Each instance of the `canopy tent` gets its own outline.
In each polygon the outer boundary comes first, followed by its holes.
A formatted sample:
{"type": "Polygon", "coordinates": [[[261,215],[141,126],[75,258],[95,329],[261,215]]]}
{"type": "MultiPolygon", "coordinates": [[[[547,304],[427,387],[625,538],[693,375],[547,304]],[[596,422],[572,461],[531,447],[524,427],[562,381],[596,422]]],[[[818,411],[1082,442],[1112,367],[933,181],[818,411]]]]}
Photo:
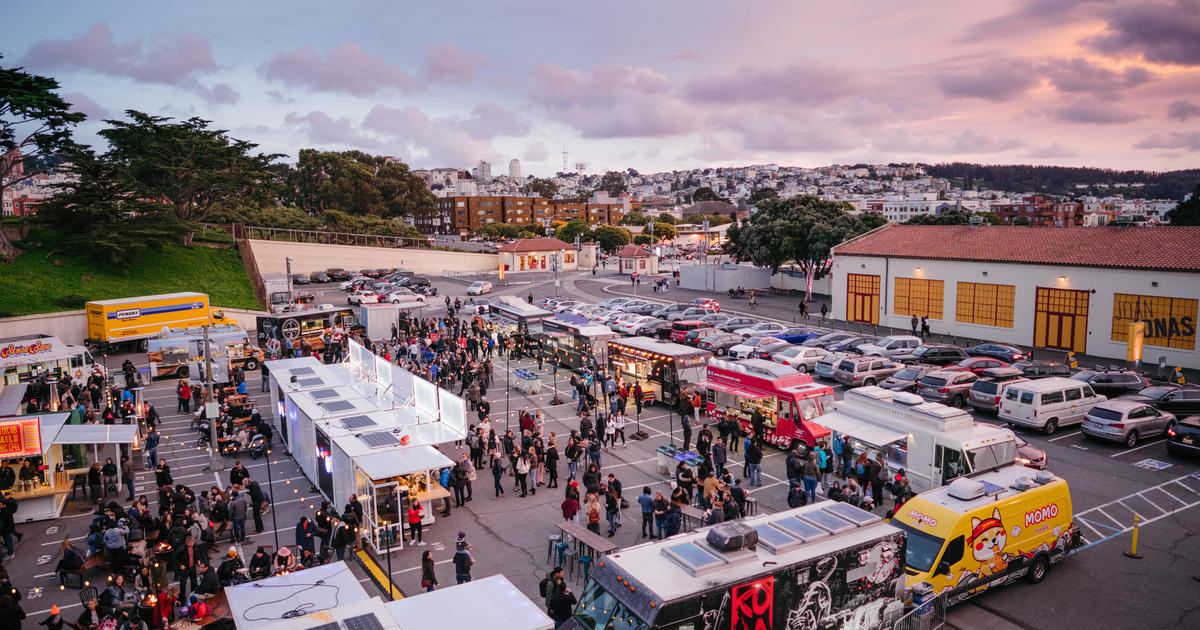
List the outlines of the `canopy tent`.
{"type": "Polygon", "coordinates": [[[502,574],[487,577],[386,603],[386,607],[399,624],[401,630],[438,630],[442,628],[467,628],[479,626],[482,611],[486,611],[488,630],[550,630],[555,624],[540,607],[520,591],[502,574]]]}
{"type": "Polygon", "coordinates": [[[20,412],[28,387],[28,383],[18,383],[13,385],[0,386],[0,417],[15,415],[20,412]]]}
{"type": "Polygon", "coordinates": [[[130,444],[135,443],[138,433],[138,426],[134,424],[114,424],[110,425],[100,424],[84,424],[80,425],[63,425],[50,444],[84,444],[88,445],[111,444],[130,444]]]}
{"type": "Polygon", "coordinates": [[[380,452],[357,456],[353,458],[354,463],[365,475],[374,480],[386,479],[400,475],[423,471],[436,470],[452,466],[456,463],[432,446],[418,446],[407,448],[380,452]]]}
{"type": "Polygon", "coordinates": [[[311,627],[308,622],[333,609],[368,600],[369,596],[345,562],[336,562],[223,589],[236,626],[240,630],[267,628],[285,621],[293,628],[311,627]],[[299,619],[287,619],[284,615],[295,610],[305,610],[305,616],[299,619]]]}
{"type": "Polygon", "coordinates": [[[902,440],[907,440],[908,434],[904,432],[881,425],[865,421],[835,410],[816,417],[813,422],[838,433],[848,434],[854,438],[877,447],[881,447],[902,440]]]}

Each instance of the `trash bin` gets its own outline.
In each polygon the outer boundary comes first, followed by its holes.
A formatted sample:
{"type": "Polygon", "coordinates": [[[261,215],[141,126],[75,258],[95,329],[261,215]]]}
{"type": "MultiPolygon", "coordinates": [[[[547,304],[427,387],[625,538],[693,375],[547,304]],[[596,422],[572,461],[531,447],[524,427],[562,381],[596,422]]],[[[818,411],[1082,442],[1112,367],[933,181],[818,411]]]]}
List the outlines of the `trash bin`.
{"type": "Polygon", "coordinates": [[[670,446],[660,446],[656,448],[657,454],[657,467],[659,474],[665,475],[670,473],[668,462],[672,459],[669,453],[670,446]]]}

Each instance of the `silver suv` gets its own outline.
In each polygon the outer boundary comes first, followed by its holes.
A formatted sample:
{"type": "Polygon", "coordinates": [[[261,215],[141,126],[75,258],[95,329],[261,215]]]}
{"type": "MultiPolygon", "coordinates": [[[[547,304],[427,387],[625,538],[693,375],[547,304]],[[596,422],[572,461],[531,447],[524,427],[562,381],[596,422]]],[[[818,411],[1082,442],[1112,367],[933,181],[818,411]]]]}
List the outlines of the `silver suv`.
{"type": "Polygon", "coordinates": [[[858,356],[856,357],[847,357],[837,364],[834,374],[834,379],[840,383],[848,386],[873,385],[889,377],[899,370],[902,366],[882,357],[868,356],[858,356]]]}
{"type": "Polygon", "coordinates": [[[918,382],[917,393],[928,401],[941,402],[957,407],[962,407],[966,402],[968,393],[978,377],[972,372],[944,370],[937,370],[929,373],[918,382]]]}
{"type": "Polygon", "coordinates": [[[998,413],[1004,389],[1010,384],[1030,380],[1023,376],[1023,372],[1019,369],[1008,367],[989,368],[982,371],[982,377],[975,381],[969,392],[968,402],[971,407],[989,413],[998,413]]]}
{"type": "Polygon", "coordinates": [[[1176,417],[1171,413],[1158,410],[1142,402],[1134,400],[1116,399],[1103,402],[1093,406],[1084,417],[1081,428],[1083,434],[1087,436],[1122,442],[1128,447],[1133,448],[1141,438],[1167,433],[1176,424],[1176,417]]]}

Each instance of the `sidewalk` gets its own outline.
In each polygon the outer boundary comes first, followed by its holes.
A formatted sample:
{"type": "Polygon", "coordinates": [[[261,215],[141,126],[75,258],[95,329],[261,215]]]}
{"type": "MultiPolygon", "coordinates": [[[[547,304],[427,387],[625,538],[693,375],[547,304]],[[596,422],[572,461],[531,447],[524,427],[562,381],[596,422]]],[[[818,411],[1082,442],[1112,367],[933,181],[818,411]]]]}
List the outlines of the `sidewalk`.
{"type": "Polygon", "coordinates": [[[946,620],[946,627],[958,630],[1031,630],[1026,626],[1017,624],[982,607],[972,602],[966,602],[949,610],[946,620]]]}

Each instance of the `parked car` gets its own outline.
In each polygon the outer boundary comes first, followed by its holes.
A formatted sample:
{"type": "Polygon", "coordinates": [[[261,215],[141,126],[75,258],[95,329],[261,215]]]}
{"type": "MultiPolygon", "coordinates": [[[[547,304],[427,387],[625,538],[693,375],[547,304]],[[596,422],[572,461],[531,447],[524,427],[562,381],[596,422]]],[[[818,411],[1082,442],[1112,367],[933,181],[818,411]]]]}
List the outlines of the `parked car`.
{"type": "Polygon", "coordinates": [[[367,277],[372,278],[379,278],[382,274],[380,270],[376,269],[372,269],[368,268],[360,271],[361,274],[367,277]]]}
{"type": "Polygon", "coordinates": [[[1028,358],[1030,355],[1029,351],[1014,346],[1001,344],[988,343],[984,343],[966,349],[970,356],[986,356],[1010,363],[1028,358]]]}
{"type": "Polygon", "coordinates": [[[936,365],[951,365],[969,357],[967,353],[961,346],[934,343],[921,345],[912,352],[911,361],[936,365]]]}
{"type": "Polygon", "coordinates": [[[668,338],[673,326],[672,322],[653,318],[640,324],[636,332],[637,335],[664,339],[668,338]]]}
{"type": "Polygon", "coordinates": [[[1173,455],[1190,454],[1195,455],[1200,453],[1200,416],[1195,415],[1178,420],[1174,427],[1167,430],[1167,437],[1166,446],[1168,453],[1173,455]]]}
{"type": "Polygon", "coordinates": [[[780,349],[787,344],[781,340],[767,336],[753,336],[744,339],[741,343],[732,347],[728,351],[728,357],[735,359],[762,358],[769,356],[774,351],[780,349]]]}
{"type": "Polygon", "coordinates": [[[818,337],[819,333],[813,331],[806,328],[796,327],[788,328],[772,334],[771,336],[781,339],[790,344],[800,344],[810,339],[818,337]]]}
{"type": "Polygon", "coordinates": [[[713,312],[720,312],[720,304],[715,298],[705,298],[695,298],[689,302],[694,306],[699,306],[707,309],[713,312]]]}
{"type": "Polygon", "coordinates": [[[706,323],[696,320],[675,320],[672,326],[672,330],[669,336],[670,340],[677,343],[681,342],[687,333],[698,328],[709,327],[706,323]]]}
{"type": "Polygon", "coordinates": [[[597,305],[605,308],[614,309],[627,302],[631,301],[632,298],[619,297],[617,298],[612,298],[599,303],[597,305]]]}
{"type": "Polygon", "coordinates": [[[658,305],[654,303],[643,302],[630,306],[629,304],[623,305],[623,310],[626,312],[649,316],[658,309],[658,305]]]}
{"type": "Polygon", "coordinates": [[[726,334],[721,331],[710,327],[705,328],[699,328],[688,332],[684,337],[682,341],[683,344],[698,347],[700,341],[709,336],[716,334],[726,334]]]}
{"type": "Polygon", "coordinates": [[[347,304],[370,304],[379,302],[379,295],[372,290],[366,289],[361,289],[350,293],[347,297],[347,304]]]}
{"type": "Polygon", "coordinates": [[[297,273],[292,275],[292,281],[294,285],[305,285],[310,283],[310,279],[308,275],[301,273],[297,273]]]}
{"type": "Polygon", "coordinates": [[[839,332],[832,332],[804,342],[803,345],[811,347],[815,347],[828,348],[829,346],[855,336],[851,333],[839,332]]]}
{"type": "Polygon", "coordinates": [[[643,317],[643,316],[631,313],[620,313],[618,316],[610,320],[608,320],[607,325],[609,329],[615,332],[621,332],[623,326],[629,322],[637,319],[643,317]]]}
{"type": "Polygon", "coordinates": [[[736,334],[740,334],[744,337],[748,337],[760,335],[770,335],[783,330],[784,326],[774,322],[762,322],[738,329],[732,331],[736,334]]]}
{"type": "Polygon", "coordinates": [[[616,332],[632,335],[635,334],[637,330],[644,322],[655,319],[648,316],[642,315],[637,315],[633,317],[622,321],[616,328],[616,332]]]}
{"type": "MultiPolygon", "coordinates": [[[[1031,444],[1016,433],[1013,433],[1018,455],[1016,461],[1026,467],[1041,470],[1046,468],[1048,460],[1044,450],[1031,444]]],[[[977,422],[981,425],[996,428],[1004,428],[988,422],[977,422]]]]}
{"type": "Polygon", "coordinates": [[[327,283],[333,281],[326,272],[318,271],[314,272],[310,275],[310,281],[314,283],[327,283]]]}
{"type": "Polygon", "coordinates": [[[1166,433],[1175,427],[1176,421],[1174,414],[1156,409],[1142,402],[1124,399],[1116,399],[1102,402],[1092,407],[1083,418],[1081,430],[1085,436],[1121,442],[1130,448],[1134,447],[1141,438],[1151,437],[1166,433]]]}
{"type": "Polygon", "coordinates": [[[651,313],[652,316],[662,319],[668,319],[673,314],[682,312],[692,307],[690,304],[678,303],[664,306],[660,305],[656,310],[651,313]]]}
{"type": "Polygon", "coordinates": [[[749,317],[735,316],[726,321],[717,327],[728,332],[734,332],[738,329],[748,327],[755,324],[757,321],[749,317]]]}
{"type": "Polygon", "coordinates": [[[898,371],[879,383],[879,386],[894,391],[915,392],[920,379],[930,372],[939,369],[939,366],[934,366],[926,364],[906,364],[898,371]]]}
{"type": "Polygon", "coordinates": [[[642,300],[630,300],[618,306],[615,310],[617,310],[628,313],[634,313],[639,309],[646,306],[654,307],[650,310],[657,310],[657,304],[650,304],[642,300]]]}
{"type": "Polygon", "coordinates": [[[930,371],[918,382],[917,393],[928,401],[945,403],[955,407],[961,407],[965,406],[969,391],[978,377],[974,373],[962,371],[943,370],[930,371]]]}
{"type": "Polygon", "coordinates": [[[889,377],[901,368],[901,364],[895,363],[890,359],[874,356],[848,356],[837,364],[834,374],[834,379],[840,383],[849,387],[866,386],[874,385],[889,377]]]}
{"type": "Polygon", "coordinates": [[[581,303],[573,300],[564,300],[557,303],[552,306],[552,310],[557,313],[565,311],[571,307],[581,305],[581,303]]]}
{"type": "Polygon", "coordinates": [[[491,282],[487,281],[477,281],[468,286],[466,293],[468,295],[481,295],[489,293],[493,290],[493,286],[491,282]]]}
{"type": "Polygon", "coordinates": [[[800,345],[793,345],[773,352],[770,358],[775,362],[790,366],[802,373],[806,373],[813,370],[818,360],[825,356],[829,353],[821,348],[808,347],[800,345]]]}
{"type": "Polygon", "coordinates": [[[863,355],[883,356],[896,360],[900,360],[911,357],[912,351],[922,344],[921,338],[909,335],[893,335],[880,338],[876,342],[858,346],[863,355]]]}
{"type": "Polygon", "coordinates": [[[722,314],[717,314],[713,313],[699,318],[699,320],[711,324],[709,326],[718,327],[728,321],[731,317],[730,315],[722,314]]]}
{"type": "Polygon", "coordinates": [[[1011,384],[1029,380],[1023,374],[1020,370],[1009,367],[997,367],[983,370],[979,378],[972,386],[968,395],[968,403],[972,408],[993,414],[998,412],[1005,387],[1011,384]]]}
{"type": "Polygon", "coordinates": [[[1112,398],[1127,394],[1136,393],[1148,387],[1150,383],[1143,375],[1130,370],[1115,367],[1111,369],[1106,368],[1086,369],[1075,373],[1069,378],[1089,384],[1095,392],[1112,398]]]}
{"type": "Polygon", "coordinates": [[[1012,363],[1010,367],[1022,370],[1024,376],[1033,380],[1054,377],[1069,377],[1072,372],[1071,368],[1066,364],[1044,360],[1025,360],[1012,363]]]}
{"type": "Polygon", "coordinates": [[[1087,412],[1094,406],[1106,400],[1104,396],[1094,392],[1089,385],[1072,379],[1060,377],[1052,377],[1011,384],[1005,388],[998,417],[1011,425],[1019,425],[1040,430],[1050,436],[1060,427],[1080,423],[1087,412]]]}
{"type": "Polygon", "coordinates": [[[1125,399],[1136,400],[1149,404],[1160,410],[1171,412],[1178,417],[1200,414],[1200,387],[1192,385],[1163,384],[1150,386],[1132,395],[1124,396],[1125,399]]]}
{"type": "Polygon", "coordinates": [[[701,318],[713,313],[710,309],[692,306],[682,311],[669,314],[666,318],[673,321],[684,320],[699,320],[701,318]]]}
{"type": "Polygon", "coordinates": [[[324,271],[331,280],[339,282],[349,280],[351,276],[349,272],[342,268],[330,268],[324,271]]]}
{"type": "Polygon", "coordinates": [[[1008,363],[989,357],[969,357],[945,368],[946,369],[953,370],[970,371],[978,376],[985,370],[996,368],[1004,368],[1009,366],[1008,363]]]}
{"type": "Polygon", "coordinates": [[[396,304],[406,302],[425,302],[425,297],[403,287],[399,287],[380,297],[380,302],[386,302],[396,304]]]}
{"type": "Polygon", "coordinates": [[[731,333],[722,332],[718,330],[716,334],[710,335],[701,340],[699,344],[700,348],[711,352],[716,356],[723,356],[727,354],[729,349],[744,342],[742,336],[731,333]]]}
{"type": "Polygon", "coordinates": [[[834,344],[831,344],[827,349],[834,352],[838,352],[856,354],[862,354],[860,348],[869,345],[874,344],[878,339],[874,337],[855,336],[834,344]]]}
{"type": "Polygon", "coordinates": [[[836,365],[848,355],[844,353],[830,352],[818,360],[813,369],[813,374],[822,378],[832,380],[835,378],[836,365]]]}

